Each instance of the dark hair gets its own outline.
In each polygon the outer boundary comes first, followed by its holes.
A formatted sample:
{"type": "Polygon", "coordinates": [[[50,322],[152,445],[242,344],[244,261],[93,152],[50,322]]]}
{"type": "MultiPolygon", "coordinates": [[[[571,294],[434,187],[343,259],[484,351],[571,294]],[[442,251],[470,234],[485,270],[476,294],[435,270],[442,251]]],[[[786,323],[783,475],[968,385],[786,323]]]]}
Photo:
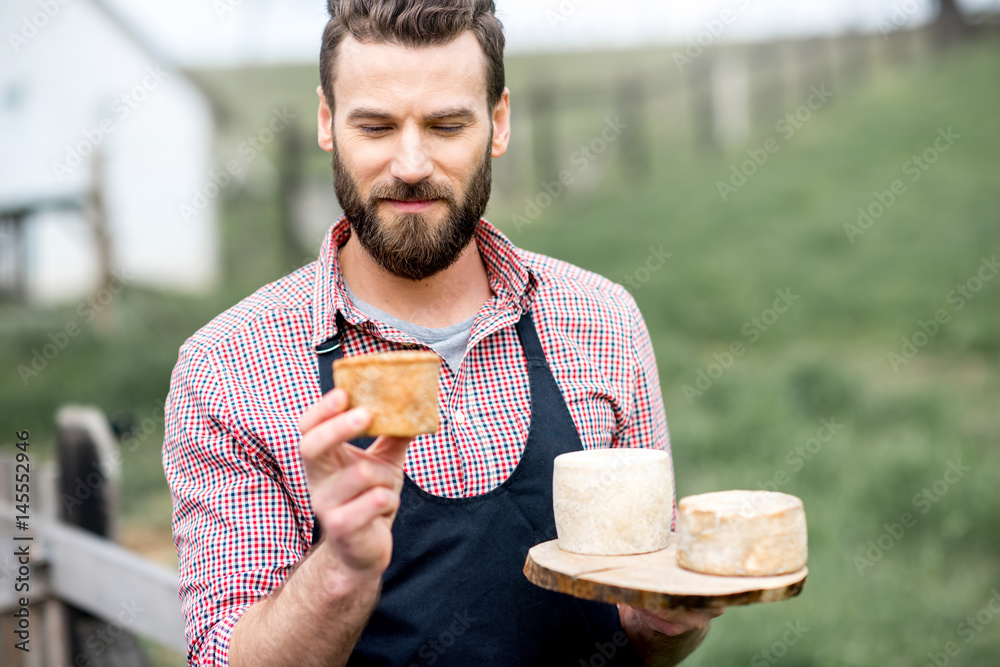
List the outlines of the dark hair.
{"type": "Polygon", "coordinates": [[[473,31],[487,59],[486,84],[488,108],[491,113],[501,98],[505,84],[503,54],[505,43],[502,24],[495,16],[495,4],[493,0],[328,0],[329,19],[323,34],[320,55],[320,76],[322,89],[329,105],[333,108],[334,59],[337,47],[348,32],[359,42],[393,43],[408,46],[447,44],[469,28],[473,31]]]}

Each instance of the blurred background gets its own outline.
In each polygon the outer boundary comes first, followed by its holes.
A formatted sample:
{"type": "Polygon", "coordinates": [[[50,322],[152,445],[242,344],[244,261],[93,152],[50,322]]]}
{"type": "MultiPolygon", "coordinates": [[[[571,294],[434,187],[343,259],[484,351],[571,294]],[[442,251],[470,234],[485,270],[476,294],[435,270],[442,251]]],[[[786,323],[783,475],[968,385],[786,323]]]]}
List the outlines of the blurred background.
{"type": "MultiPolygon", "coordinates": [[[[730,609],[689,665],[995,665],[1000,650],[1000,288],[1000,1],[850,0],[785,1],[500,0],[513,119],[510,149],[494,163],[493,198],[485,216],[520,246],[569,261],[623,283],[635,296],[652,335],[673,446],[678,496],[731,488],[769,488],[803,497],[809,521],[810,575],[802,596],[786,603],[730,609]]],[[[17,431],[30,430],[32,463],[66,466],[67,435],[57,428],[57,411],[68,405],[92,406],[108,418],[117,472],[102,471],[101,483],[115,486],[102,501],[116,528],[102,533],[144,559],[176,570],[170,495],[162,470],[163,405],[178,348],[200,326],[259,287],[314,259],[325,230],[339,215],[328,154],[315,146],[317,56],[326,14],[322,1],[5,0],[0,11],[0,358],[0,450],[16,457],[17,431]]],[[[129,644],[134,664],[183,665],[183,653],[135,633],[99,646],[73,645],[98,665],[129,644]]],[[[0,576],[10,587],[9,557],[0,576]]]]}

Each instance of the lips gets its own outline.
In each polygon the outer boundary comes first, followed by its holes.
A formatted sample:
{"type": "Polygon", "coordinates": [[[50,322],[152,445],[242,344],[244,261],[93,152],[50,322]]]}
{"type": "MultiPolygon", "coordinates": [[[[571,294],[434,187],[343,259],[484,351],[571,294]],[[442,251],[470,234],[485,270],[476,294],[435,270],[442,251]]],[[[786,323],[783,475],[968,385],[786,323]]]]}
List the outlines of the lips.
{"type": "Polygon", "coordinates": [[[397,208],[406,211],[418,211],[427,208],[437,201],[437,199],[421,200],[402,200],[386,199],[385,201],[397,208]]]}

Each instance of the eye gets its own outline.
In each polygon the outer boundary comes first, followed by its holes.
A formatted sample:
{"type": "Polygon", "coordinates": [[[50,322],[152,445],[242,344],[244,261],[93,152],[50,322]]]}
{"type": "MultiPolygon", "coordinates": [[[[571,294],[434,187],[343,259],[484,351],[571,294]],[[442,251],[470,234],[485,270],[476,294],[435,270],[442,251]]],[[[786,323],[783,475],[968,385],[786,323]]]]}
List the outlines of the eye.
{"type": "Polygon", "coordinates": [[[363,133],[370,134],[379,134],[391,129],[387,126],[359,126],[363,133]]]}
{"type": "Polygon", "coordinates": [[[439,125],[434,128],[446,134],[454,134],[458,132],[462,129],[462,125],[439,125]]]}

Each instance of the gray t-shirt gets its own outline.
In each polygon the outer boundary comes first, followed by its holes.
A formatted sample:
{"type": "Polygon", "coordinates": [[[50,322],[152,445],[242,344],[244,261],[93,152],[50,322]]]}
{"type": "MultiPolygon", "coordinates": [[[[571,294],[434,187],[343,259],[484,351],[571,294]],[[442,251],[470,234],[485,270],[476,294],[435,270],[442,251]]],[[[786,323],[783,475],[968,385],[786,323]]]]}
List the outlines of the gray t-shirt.
{"type": "Polygon", "coordinates": [[[406,333],[438,353],[444,359],[451,370],[456,373],[465,354],[475,316],[461,322],[442,328],[430,328],[416,325],[399,319],[359,299],[345,283],[346,290],[355,307],[370,319],[386,324],[406,333]]]}

